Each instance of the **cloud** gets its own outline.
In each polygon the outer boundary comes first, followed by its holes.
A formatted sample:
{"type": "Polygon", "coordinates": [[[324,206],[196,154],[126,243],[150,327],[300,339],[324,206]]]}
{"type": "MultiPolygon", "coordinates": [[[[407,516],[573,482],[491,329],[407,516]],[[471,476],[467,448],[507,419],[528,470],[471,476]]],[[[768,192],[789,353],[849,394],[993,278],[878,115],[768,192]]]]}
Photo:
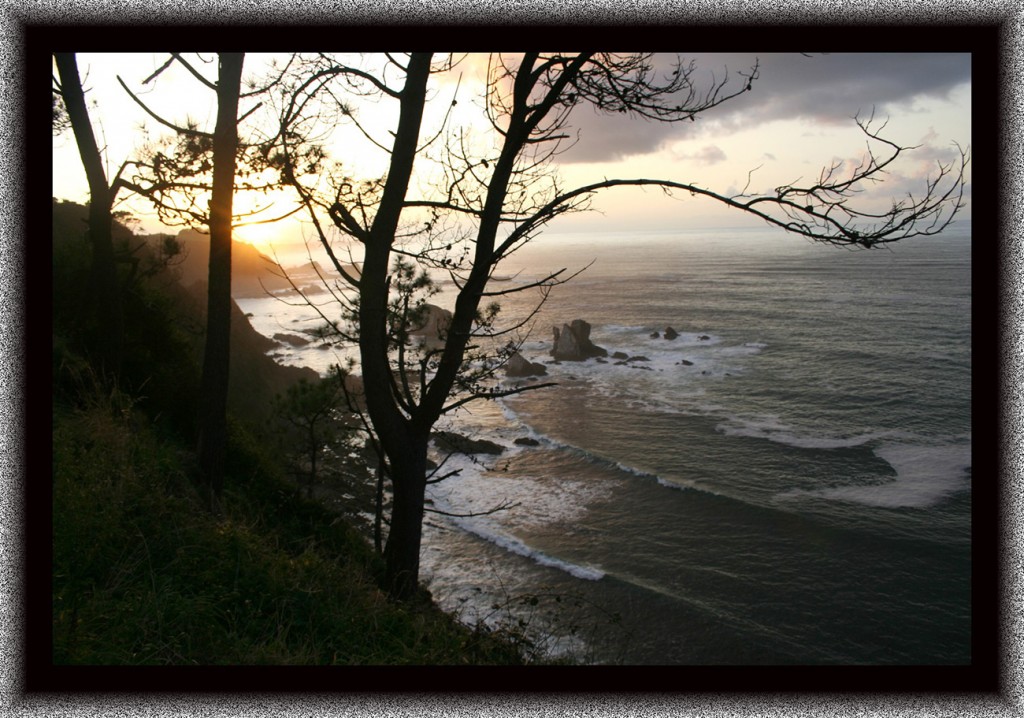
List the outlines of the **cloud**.
{"type": "Polygon", "coordinates": [[[869,113],[872,107],[891,111],[908,107],[916,97],[947,98],[954,87],[970,81],[971,67],[969,55],[940,53],[884,53],[850,54],[840,53],[807,57],[798,54],[768,55],[761,58],[760,76],[752,91],[738,98],[726,108],[725,116],[738,126],[749,126],[757,122],[800,118],[822,123],[846,123],[856,112],[869,113]]]}
{"type": "Polygon", "coordinates": [[[696,152],[688,153],[679,152],[675,150],[672,151],[672,155],[675,159],[684,161],[689,160],[701,165],[707,166],[723,162],[727,159],[725,152],[717,146],[713,145],[706,145],[696,152]]]}
{"type": "Polygon", "coordinates": [[[579,137],[579,141],[558,158],[561,163],[577,163],[621,160],[634,155],[646,154],[658,148],[667,137],[676,136],[680,130],[637,120],[623,115],[598,115],[596,111],[584,107],[577,109],[571,120],[571,131],[579,137]]]}
{"type": "MultiPolygon", "coordinates": [[[[850,124],[855,115],[891,115],[913,111],[913,101],[922,98],[948,98],[954,88],[970,81],[971,66],[969,54],[933,53],[884,53],[803,55],[795,54],[699,54],[692,56],[698,68],[693,77],[699,87],[706,87],[729,74],[729,87],[738,89],[745,80],[742,74],[759,61],[759,76],[749,91],[698,117],[697,121],[674,124],[636,121],[621,115],[610,117],[585,108],[577,109],[571,121],[580,134],[580,142],[560,158],[562,162],[610,161],[657,150],[669,141],[730,133],[773,121],[801,120],[828,125],[850,124]]],[[[659,58],[661,68],[669,69],[671,57],[659,58]]]]}

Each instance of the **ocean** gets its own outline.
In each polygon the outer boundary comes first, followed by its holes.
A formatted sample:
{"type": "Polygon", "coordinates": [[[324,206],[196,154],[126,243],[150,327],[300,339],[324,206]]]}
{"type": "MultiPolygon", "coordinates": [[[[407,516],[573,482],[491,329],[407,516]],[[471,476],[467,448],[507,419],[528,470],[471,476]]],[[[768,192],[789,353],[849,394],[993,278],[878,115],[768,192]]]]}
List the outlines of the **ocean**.
{"type": "MultiPolygon", "coordinates": [[[[501,456],[453,457],[444,466],[460,473],[428,488],[429,509],[472,516],[427,515],[420,576],[438,603],[470,624],[480,621],[518,637],[539,654],[626,665],[957,665],[971,662],[971,240],[969,223],[957,223],[939,237],[914,239],[868,252],[825,246],[767,228],[696,230],[659,233],[545,234],[509,258],[497,288],[524,285],[562,267],[587,270],[550,294],[521,350],[530,361],[550,362],[551,328],[582,318],[591,325],[594,344],[634,359],[547,364],[549,387],[466,407],[438,426],[504,446],[501,456]],[[662,337],[667,326],[679,333],[675,340],[662,337]]],[[[309,308],[265,297],[238,300],[257,330],[269,336],[311,328],[318,322],[309,308]]],[[[323,370],[352,350],[283,344],[271,352],[279,361],[323,370]]],[[[502,297],[502,317],[507,321],[527,316],[540,296],[531,290],[502,297]]],[[[504,387],[529,386],[530,380],[503,379],[504,387]]],[[[453,297],[449,286],[434,301],[442,306],[453,297]]]]}

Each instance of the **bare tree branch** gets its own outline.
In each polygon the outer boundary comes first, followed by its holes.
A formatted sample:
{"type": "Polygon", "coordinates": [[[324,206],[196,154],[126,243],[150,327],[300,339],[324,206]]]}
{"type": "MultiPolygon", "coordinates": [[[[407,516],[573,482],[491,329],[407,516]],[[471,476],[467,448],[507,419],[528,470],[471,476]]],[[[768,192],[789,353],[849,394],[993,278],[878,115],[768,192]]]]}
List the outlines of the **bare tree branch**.
{"type": "Polygon", "coordinates": [[[212,82],[199,72],[178,53],[172,53],[172,58],[176,60],[182,65],[183,65],[190,74],[201,83],[211,90],[216,91],[217,87],[216,83],[212,82]]]}
{"type": "Polygon", "coordinates": [[[172,53],[171,57],[162,65],[148,77],[142,81],[142,85],[148,84],[152,81],[173,64],[176,56],[172,53]]]}
{"type": "Polygon", "coordinates": [[[120,76],[117,77],[118,82],[126,92],[148,115],[161,124],[182,135],[212,138],[212,133],[203,132],[193,128],[182,127],[171,122],[161,117],[152,110],[135,95],[128,87],[120,76]]]}

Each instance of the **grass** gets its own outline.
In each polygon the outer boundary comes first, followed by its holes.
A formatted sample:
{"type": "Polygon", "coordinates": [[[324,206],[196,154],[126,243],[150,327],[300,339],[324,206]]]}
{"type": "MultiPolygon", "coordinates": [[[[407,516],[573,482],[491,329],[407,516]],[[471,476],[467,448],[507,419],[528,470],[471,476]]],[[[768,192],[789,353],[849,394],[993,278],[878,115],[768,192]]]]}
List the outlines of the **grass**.
{"type": "MultiPolygon", "coordinates": [[[[199,370],[199,304],[165,275],[126,283],[124,297],[125,351],[118,381],[106,378],[90,357],[99,356],[91,311],[87,245],[80,235],[85,208],[68,203],[54,204],[52,605],[54,663],[64,665],[382,665],[519,664],[536,660],[512,631],[467,627],[439,609],[425,594],[413,603],[393,604],[377,587],[382,561],[348,515],[301,497],[283,456],[276,454],[268,437],[254,435],[258,425],[231,421],[222,511],[214,516],[201,498],[193,442],[199,370]]],[[[251,420],[303,372],[279,368],[253,344],[252,329],[242,322],[231,369],[242,383],[247,402],[234,408],[251,420]]],[[[370,472],[354,464],[336,473],[352,482],[366,479],[370,472]]]]}
{"type": "Polygon", "coordinates": [[[100,400],[87,407],[56,407],[54,417],[54,556],[53,579],[54,661],[58,664],[180,665],[515,664],[525,660],[513,645],[485,631],[468,629],[427,601],[413,606],[390,603],[375,586],[378,558],[354,528],[318,504],[302,499],[258,450],[243,427],[233,427],[225,514],[218,518],[206,511],[191,482],[189,451],[157,431],[122,397],[115,397],[104,406],[100,400]]]}

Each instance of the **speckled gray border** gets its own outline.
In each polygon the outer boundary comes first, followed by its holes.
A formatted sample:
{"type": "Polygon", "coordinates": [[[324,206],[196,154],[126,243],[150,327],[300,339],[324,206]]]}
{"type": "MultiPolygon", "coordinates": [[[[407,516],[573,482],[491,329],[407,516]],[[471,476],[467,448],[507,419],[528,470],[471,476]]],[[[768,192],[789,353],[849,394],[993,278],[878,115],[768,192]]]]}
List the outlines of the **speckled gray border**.
{"type": "MultiPolygon", "coordinates": [[[[22,91],[18,29],[25,21],[61,23],[132,17],[182,22],[181,3],[130,0],[126,2],[48,3],[43,0],[4,0],[0,6],[0,91],[0,159],[3,179],[0,185],[0,342],[0,492],[0,693],[4,715],[45,716],[199,715],[208,716],[415,716],[428,715],[527,716],[576,715],[599,716],[897,716],[1021,716],[1022,589],[1020,548],[1022,421],[1021,373],[1024,338],[1020,329],[1024,300],[1020,279],[1024,266],[1020,238],[1024,225],[1021,176],[1022,72],[1022,10],[1011,0],[975,4],[972,0],[860,2],[789,2],[783,10],[762,2],[616,2],[609,0],[594,3],[431,1],[415,3],[351,0],[343,4],[284,2],[223,3],[216,0],[193,0],[187,18],[199,23],[226,21],[272,21],[275,15],[311,22],[437,22],[441,17],[466,22],[500,13],[510,22],[577,22],[582,16],[609,22],[755,21],[770,11],[772,21],[848,21],[900,22],[940,18],[951,23],[984,20],[1005,22],[1003,117],[1008,128],[1002,138],[1004,164],[1001,263],[1004,311],[1000,347],[1003,383],[1001,436],[1003,477],[1000,496],[1004,520],[1002,601],[1005,609],[1002,694],[989,696],[921,695],[781,695],[559,694],[446,695],[440,694],[296,695],[187,695],[25,696],[21,694],[21,567],[24,554],[22,489],[27,453],[22,441],[20,414],[27,392],[21,367],[24,321],[21,293],[25,272],[20,233],[24,219],[19,199],[24,159],[19,113],[22,91]]],[[[989,411],[991,407],[976,403],[976,410],[989,411]]]]}

